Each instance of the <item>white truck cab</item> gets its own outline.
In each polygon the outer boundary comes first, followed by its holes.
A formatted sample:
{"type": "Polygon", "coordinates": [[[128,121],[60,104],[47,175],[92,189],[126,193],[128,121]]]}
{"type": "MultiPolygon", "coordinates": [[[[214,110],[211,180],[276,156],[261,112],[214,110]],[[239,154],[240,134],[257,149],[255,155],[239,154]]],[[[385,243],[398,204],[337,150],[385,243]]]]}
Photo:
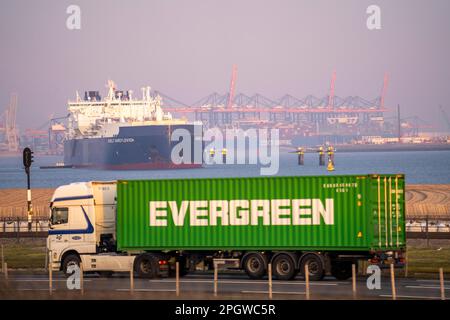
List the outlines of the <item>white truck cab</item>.
{"type": "Polygon", "coordinates": [[[101,272],[128,271],[133,265],[136,255],[131,255],[127,253],[120,253],[116,251],[116,182],[94,182],[74,183],[58,187],[53,194],[50,205],[51,214],[49,224],[49,232],[47,242],[47,247],[50,253],[50,262],[53,270],[63,270],[67,275],[67,267],[72,264],[82,264],[84,271],[97,271],[101,272]]]}

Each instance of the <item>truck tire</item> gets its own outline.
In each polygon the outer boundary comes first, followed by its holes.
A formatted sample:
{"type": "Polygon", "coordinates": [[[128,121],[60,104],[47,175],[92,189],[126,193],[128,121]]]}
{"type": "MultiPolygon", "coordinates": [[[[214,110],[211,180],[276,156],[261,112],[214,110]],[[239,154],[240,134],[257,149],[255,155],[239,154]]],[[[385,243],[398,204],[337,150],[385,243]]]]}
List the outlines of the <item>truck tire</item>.
{"type": "Polygon", "coordinates": [[[295,265],[294,261],[292,259],[289,255],[285,254],[280,254],[272,261],[273,269],[273,273],[276,279],[281,280],[289,280],[294,278],[296,274],[295,265]]]}
{"type": "Polygon", "coordinates": [[[338,280],[345,280],[349,279],[352,275],[352,262],[348,261],[333,261],[331,265],[331,275],[333,276],[338,280]]]}
{"type": "Polygon", "coordinates": [[[249,278],[254,279],[260,279],[265,275],[266,271],[265,263],[264,259],[260,254],[256,253],[253,253],[248,255],[245,259],[243,266],[245,271],[249,277],[249,278]]]}
{"type": "Polygon", "coordinates": [[[76,254],[69,254],[64,258],[62,268],[65,276],[68,277],[72,275],[72,273],[69,273],[68,270],[69,266],[71,266],[75,265],[79,267],[81,262],[80,257],[76,254]]]}
{"type": "Polygon", "coordinates": [[[148,253],[145,253],[140,255],[135,259],[134,266],[134,270],[137,274],[138,277],[143,278],[154,278],[158,276],[159,274],[159,261],[158,257],[152,254],[148,253]]]}
{"type": "Polygon", "coordinates": [[[309,275],[309,279],[312,281],[317,281],[321,280],[324,276],[325,274],[325,270],[324,266],[323,261],[318,255],[314,254],[306,254],[301,260],[301,270],[300,270],[302,275],[306,275],[304,273],[306,264],[308,264],[309,275]]]}

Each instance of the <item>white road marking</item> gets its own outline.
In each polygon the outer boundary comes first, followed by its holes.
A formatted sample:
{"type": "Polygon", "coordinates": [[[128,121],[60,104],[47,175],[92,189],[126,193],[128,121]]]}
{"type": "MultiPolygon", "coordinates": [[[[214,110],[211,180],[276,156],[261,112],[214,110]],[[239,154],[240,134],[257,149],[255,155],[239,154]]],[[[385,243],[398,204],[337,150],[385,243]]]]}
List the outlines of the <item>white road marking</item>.
{"type": "MultiPolygon", "coordinates": [[[[404,286],[407,288],[413,288],[430,289],[440,289],[440,286],[404,286]]],[[[445,287],[444,285],[444,289],[446,290],[450,290],[450,287],[445,287]]]]}
{"type": "MultiPolygon", "coordinates": [[[[176,292],[176,290],[172,289],[134,289],[134,291],[147,292],[176,292]]],[[[130,289],[114,289],[117,291],[130,291],[130,289]]]]}
{"type": "MultiPolygon", "coordinates": [[[[10,281],[21,282],[49,282],[49,280],[47,279],[10,279],[10,281]]],[[[67,280],[65,279],[53,279],[52,282],[67,282],[67,280]]],[[[94,280],[90,280],[84,279],[84,282],[90,282],[94,280]]]]}
{"type": "MultiPolygon", "coordinates": [[[[395,296],[398,298],[416,299],[434,299],[439,300],[442,298],[440,297],[421,296],[416,296],[400,295],[395,296]]],[[[392,298],[392,295],[378,295],[381,297],[387,297],[392,298]]],[[[446,299],[446,300],[450,300],[450,299],[446,299]]]]}
{"type": "MultiPolygon", "coordinates": [[[[303,295],[306,293],[304,292],[288,292],[272,291],[273,294],[277,294],[294,295],[303,295]]],[[[244,291],[241,291],[241,293],[252,294],[267,294],[270,292],[266,291],[253,291],[248,290],[244,291]]]]}
{"type": "MultiPolygon", "coordinates": [[[[43,288],[39,289],[27,288],[23,288],[21,289],[17,289],[17,291],[48,291],[49,293],[49,289],[48,288],[42,289],[43,288]]],[[[57,290],[53,289],[52,292],[54,292],[57,290]]]]}
{"type": "MultiPolygon", "coordinates": [[[[219,279],[219,283],[222,284],[268,284],[268,281],[248,281],[226,280],[220,280],[220,277],[219,279]]],[[[211,280],[180,280],[180,283],[212,283],[215,281],[211,280]]],[[[305,285],[305,282],[279,282],[273,281],[273,285],[305,285]]],[[[310,285],[319,286],[336,286],[339,284],[335,283],[312,283],[311,281],[310,285]]],[[[175,280],[169,279],[165,280],[149,280],[149,282],[160,283],[171,283],[175,282],[175,280]]]]}
{"type": "MultiPolygon", "coordinates": [[[[418,279],[415,281],[422,282],[434,282],[439,283],[440,281],[441,280],[433,279],[418,279]]],[[[450,280],[444,280],[444,283],[450,283],[450,280]]]]}

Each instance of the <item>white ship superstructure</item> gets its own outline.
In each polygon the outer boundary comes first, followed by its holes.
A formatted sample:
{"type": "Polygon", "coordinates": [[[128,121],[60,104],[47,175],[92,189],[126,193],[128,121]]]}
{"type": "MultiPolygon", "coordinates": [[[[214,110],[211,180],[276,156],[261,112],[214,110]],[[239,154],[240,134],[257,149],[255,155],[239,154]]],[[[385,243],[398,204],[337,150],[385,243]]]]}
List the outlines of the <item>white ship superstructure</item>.
{"type": "Polygon", "coordinates": [[[118,133],[118,128],[125,125],[142,125],[154,123],[183,123],[180,120],[174,121],[171,114],[162,110],[162,98],[158,95],[152,98],[149,86],[142,88],[142,99],[134,99],[132,90],[124,91],[118,91],[114,82],[110,80],[108,83],[108,93],[105,99],[102,100],[97,90],[93,91],[85,92],[85,96],[82,100],[77,91],[76,98],[76,102],[68,102],[68,109],[69,113],[67,138],[72,139],[88,137],[112,137],[118,133]]]}
{"type": "Polygon", "coordinates": [[[69,114],[67,135],[64,145],[64,163],[74,167],[90,167],[110,169],[155,169],[178,168],[194,168],[201,167],[201,163],[194,163],[194,152],[202,153],[202,123],[189,123],[185,120],[173,119],[171,114],[163,111],[161,96],[151,96],[149,87],[142,88],[142,99],[135,99],[130,91],[118,91],[113,81],[108,81],[108,95],[102,100],[98,91],[86,91],[83,100],[77,92],[76,101],[68,103],[69,114]],[[179,128],[185,132],[189,133],[191,150],[183,155],[184,163],[172,162],[172,149],[178,141],[172,139],[172,133],[179,128]]]}

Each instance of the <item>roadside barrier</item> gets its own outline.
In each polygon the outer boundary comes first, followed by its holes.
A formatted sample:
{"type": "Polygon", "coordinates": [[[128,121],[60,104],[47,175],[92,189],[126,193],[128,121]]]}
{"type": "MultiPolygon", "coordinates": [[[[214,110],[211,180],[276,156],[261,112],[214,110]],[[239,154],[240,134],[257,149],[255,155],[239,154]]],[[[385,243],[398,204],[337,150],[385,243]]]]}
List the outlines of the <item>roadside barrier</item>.
{"type": "MultiPolygon", "coordinates": [[[[397,295],[396,281],[395,276],[395,268],[394,264],[389,264],[390,277],[384,276],[383,289],[388,291],[389,279],[391,287],[391,296],[381,294],[380,297],[390,297],[394,300],[406,297],[397,295]]],[[[364,297],[369,293],[361,285],[358,290],[357,285],[358,269],[356,264],[352,264],[351,284],[352,296],[354,300],[358,297],[364,297]]],[[[435,286],[431,287],[439,290],[441,296],[436,296],[437,292],[427,297],[433,299],[446,300],[445,289],[444,268],[439,266],[438,271],[439,277],[439,287],[435,286]]],[[[48,284],[48,291],[50,296],[54,294],[53,291],[55,291],[54,284],[52,262],[52,251],[48,249],[47,258],[48,284]]],[[[273,299],[273,266],[270,262],[267,266],[267,283],[268,291],[263,293],[268,295],[268,299],[273,299]]],[[[309,266],[307,263],[304,267],[305,293],[306,300],[311,300],[311,292],[309,266]]],[[[214,297],[218,297],[218,272],[221,265],[226,264],[225,262],[219,263],[214,260],[214,278],[213,282],[214,288],[214,297]]],[[[176,297],[180,297],[181,288],[180,281],[180,264],[177,260],[175,264],[175,273],[176,297]]],[[[131,263],[129,269],[129,290],[130,294],[135,294],[134,272],[133,263],[131,263]]],[[[82,262],[79,267],[79,286],[80,294],[84,297],[84,273],[82,262]]],[[[2,261],[2,271],[4,280],[8,282],[8,266],[4,259],[3,253],[4,248],[1,245],[2,261]]],[[[405,285],[402,279],[399,284],[402,289],[405,285]]],[[[346,290],[348,299],[352,299],[349,294],[350,292],[346,290]]],[[[303,292],[297,292],[294,294],[303,294],[303,292]]],[[[169,288],[167,291],[174,291],[169,288]]],[[[120,291],[125,289],[115,289],[120,291]]],[[[397,274],[401,276],[401,272],[397,274]]],[[[368,288],[369,292],[372,288],[368,288]]]]}
{"type": "Polygon", "coordinates": [[[409,265],[408,258],[408,251],[406,251],[405,256],[405,266],[404,273],[406,275],[404,275],[406,279],[408,276],[408,263],[409,265]]]}
{"type": "Polygon", "coordinates": [[[214,286],[214,297],[217,297],[218,291],[218,277],[219,265],[223,268],[227,268],[227,266],[235,268],[239,267],[239,263],[237,259],[213,259],[214,274],[214,278],[213,282],[214,286]]]}
{"type": "Polygon", "coordinates": [[[176,261],[176,296],[179,297],[180,293],[179,272],[179,263],[180,262],[176,261]]]}
{"type": "Polygon", "coordinates": [[[309,276],[309,268],[308,264],[305,264],[305,281],[306,299],[309,300],[310,300],[310,293],[309,276]]]}
{"type": "Polygon", "coordinates": [[[80,264],[79,269],[80,267],[80,289],[81,295],[84,295],[84,275],[83,264],[81,260],[80,264]]]}
{"type": "Polygon", "coordinates": [[[356,298],[356,265],[354,264],[352,264],[352,290],[353,298],[356,298]]]}
{"type": "Polygon", "coordinates": [[[218,266],[217,262],[214,262],[214,296],[217,297],[218,285],[218,266]]]}
{"type": "Polygon", "coordinates": [[[52,295],[53,289],[53,284],[52,263],[52,252],[50,249],[48,252],[48,266],[49,284],[49,294],[52,295]]]}
{"type": "Polygon", "coordinates": [[[44,253],[45,258],[44,267],[45,271],[48,271],[49,263],[49,252],[47,246],[45,249],[45,255],[44,253]]]}
{"type": "Polygon", "coordinates": [[[134,292],[134,276],[133,263],[130,263],[130,269],[129,273],[130,279],[130,293],[133,294],[134,292]]]}
{"type": "Polygon", "coordinates": [[[390,264],[391,283],[392,293],[392,299],[395,300],[397,299],[396,290],[395,281],[394,264],[390,264]]]}
{"type": "Polygon", "coordinates": [[[272,285],[272,265],[270,262],[268,265],[268,283],[269,295],[269,299],[271,299],[273,298],[272,285]]]}

